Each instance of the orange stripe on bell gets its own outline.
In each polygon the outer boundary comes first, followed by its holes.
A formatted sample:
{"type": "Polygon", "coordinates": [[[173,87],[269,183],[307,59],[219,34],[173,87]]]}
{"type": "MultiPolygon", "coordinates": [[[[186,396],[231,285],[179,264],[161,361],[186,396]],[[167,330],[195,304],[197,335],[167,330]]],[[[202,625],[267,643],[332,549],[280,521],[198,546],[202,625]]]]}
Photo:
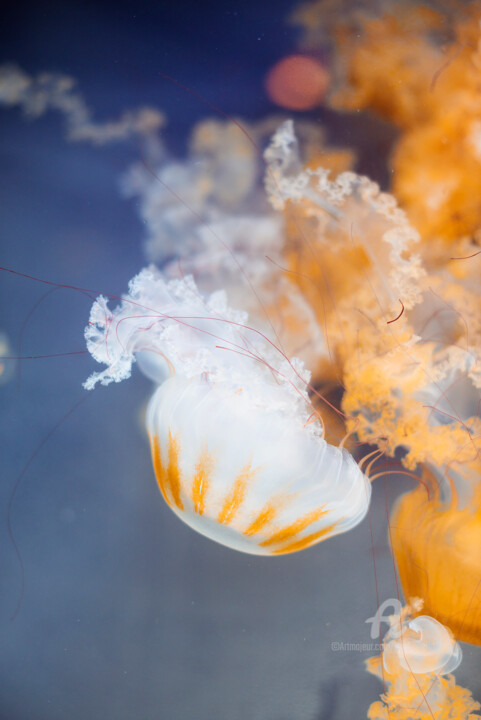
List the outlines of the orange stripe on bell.
{"type": "Polygon", "coordinates": [[[247,491],[248,484],[254,477],[256,473],[249,463],[236,478],[232,491],[227,497],[217,519],[220,524],[229,524],[233,519],[235,515],[244,501],[247,491]]]}
{"type": "Polygon", "coordinates": [[[202,454],[198,464],[195,466],[195,473],[192,486],[192,498],[194,505],[194,512],[199,515],[203,515],[205,508],[205,498],[210,482],[214,466],[214,458],[206,451],[202,454]]]}
{"type": "Polygon", "coordinates": [[[269,547],[273,545],[277,545],[285,542],[293,540],[296,536],[310,525],[328,513],[323,506],[308,513],[294,522],[279,530],[270,537],[259,544],[263,547],[269,547]]]}

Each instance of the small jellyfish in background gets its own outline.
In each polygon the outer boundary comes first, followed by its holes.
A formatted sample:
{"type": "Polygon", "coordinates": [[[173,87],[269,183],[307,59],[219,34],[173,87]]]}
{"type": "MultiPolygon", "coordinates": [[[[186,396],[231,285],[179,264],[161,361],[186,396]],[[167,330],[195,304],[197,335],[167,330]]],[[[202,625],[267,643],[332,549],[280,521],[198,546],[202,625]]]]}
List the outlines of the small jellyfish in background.
{"type": "Polygon", "coordinates": [[[159,386],[150,401],[146,416],[154,468],[160,491],[171,509],[191,527],[210,538],[237,550],[266,556],[296,552],[355,526],[364,518],[369,506],[370,484],[348,451],[328,444],[324,438],[321,417],[312,409],[307,392],[310,378],[301,361],[287,358],[266,336],[248,325],[246,314],[231,310],[222,291],[203,297],[191,277],[168,281],[152,266],[135,277],[119,308],[111,312],[102,296],[94,304],[86,331],[87,347],[95,359],[108,367],[92,375],[85,384],[87,389],[129,377],[133,360],[137,360],[142,370],[159,386]]]}
{"type": "Polygon", "coordinates": [[[366,663],[368,671],[379,678],[384,683],[384,692],[380,701],[372,702],[367,715],[370,720],[450,720],[479,720],[480,716],[472,712],[480,709],[481,705],[473,699],[470,692],[457,684],[451,673],[459,666],[462,658],[461,649],[449,629],[430,616],[418,614],[424,609],[420,599],[412,599],[408,605],[397,614],[389,617],[390,627],[383,640],[381,656],[369,659],[366,663]]]}

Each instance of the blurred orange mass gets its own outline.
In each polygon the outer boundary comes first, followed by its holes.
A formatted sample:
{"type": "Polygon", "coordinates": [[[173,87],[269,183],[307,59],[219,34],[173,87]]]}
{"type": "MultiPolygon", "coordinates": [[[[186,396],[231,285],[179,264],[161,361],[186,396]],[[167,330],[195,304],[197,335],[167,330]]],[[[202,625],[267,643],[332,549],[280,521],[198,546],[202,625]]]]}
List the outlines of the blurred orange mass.
{"type": "Polygon", "coordinates": [[[459,640],[481,645],[481,493],[479,487],[475,489],[472,501],[465,508],[458,508],[455,503],[442,503],[439,498],[428,499],[425,488],[420,487],[399,499],[391,517],[391,537],[393,550],[406,597],[420,597],[424,602],[424,611],[448,626],[459,640]]]}
{"type": "Polygon", "coordinates": [[[267,93],[272,102],[287,109],[300,111],[312,109],[321,104],[325,96],[329,83],[329,73],[322,63],[313,58],[301,55],[291,55],[279,61],[268,73],[265,82],[267,93]]]}
{"type": "Polygon", "coordinates": [[[330,100],[332,107],[354,111],[368,109],[399,127],[402,133],[392,156],[393,192],[424,240],[449,242],[460,237],[474,234],[481,225],[481,60],[480,32],[481,8],[477,2],[465,7],[459,6],[451,24],[442,14],[426,8],[409,6],[396,8],[382,17],[366,19],[360,34],[355,34],[348,24],[340,24],[337,30],[337,62],[343,76],[330,100]],[[442,42],[447,26],[452,30],[447,42],[442,42]]]}

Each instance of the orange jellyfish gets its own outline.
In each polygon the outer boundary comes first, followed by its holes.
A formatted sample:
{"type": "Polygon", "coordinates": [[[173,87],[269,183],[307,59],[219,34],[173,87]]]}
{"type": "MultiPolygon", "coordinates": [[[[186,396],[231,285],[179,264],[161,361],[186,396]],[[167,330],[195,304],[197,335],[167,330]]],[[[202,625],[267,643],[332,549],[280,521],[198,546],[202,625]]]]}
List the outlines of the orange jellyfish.
{"type": "Polygon", "coordinates": [[[445,250],[447,243],[476,232],[481,224],[481,212],[478,200],[481,189],[481,107],[479,85],[481,62],[480,26],[481,10],[479,3],[474,2],[463,7],[461,3],[452,3],[451,18],[429,8],[400,3],[381,17],[365,17],[359,28],[354,29],[347,24],[340,23],[337,31],[339,72],[344,76],[329,101],[333,107],[353,111],[368,109],[400,128],[401,132],[391,160],[394,193],[425,241],[429,242],[435,252],[438,246],[445,250]]]}
{"type": "MultiPolygon", "coordinates": [[[[453,630],[457,639],[479,645],[481,644],[481,488],[478,484],[468,490],[469,502],[460,502],[452,481],[452,500],[443,500],[435,482],[435,496],[430,500],[425,489],[421,487],[399,498],[391,515],[391,531],[392,547],[401,579],[403,590],[406,597],[418,597],[423,600],[425,611],[453,630]]],[[[479,465],[471,471],[479,476],[479,465]]],[[[458,475],[457,482],[461,485],[461,479],[458,475]]],[[[426,470],[425,477],[430,478],[426,470]]]]}
{"type": "Polygon", "coordinates": [[[324,356],[318,358],[319,366],[313,370],[318,376],[327,374],[325,366],[328,361],[339,376],[347,359],[357,358],[366,347],[372,355],[387,351],[412,337],[413,331],[406,323],[406,316],[395,326],[386,326],[386,321],[397,315],[401,297],[406,310],[413,308],[421,300],[421,282],[425,275],[419,256],[414,250],[419,237],[392,195],[381,192],[379,186],[367,178],[351,172],[343,172],[332,180],[329,171],[321,166],[301,168],[296,138],[292,122],[288,121],[277,130],[265,154],[268,165],[266,185],[271,205],[285,214],[286,227],[285,258],[290,281],[300,289],[313,309],[324,336],[324,356]]]}

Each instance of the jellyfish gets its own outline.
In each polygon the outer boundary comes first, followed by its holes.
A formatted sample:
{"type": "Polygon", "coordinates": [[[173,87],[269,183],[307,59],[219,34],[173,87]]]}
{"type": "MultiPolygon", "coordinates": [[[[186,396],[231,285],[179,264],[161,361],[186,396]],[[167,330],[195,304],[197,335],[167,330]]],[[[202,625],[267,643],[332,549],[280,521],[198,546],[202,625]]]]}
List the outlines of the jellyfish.
{"type": "MultiPolygon", "coordinates": [[[[451,75],[440,76],[439,16],[429,10],[405,10],[410,23],[391,17],[376,21],[358,17],[362,36],[348,46],[350,31],[341,28],[337,34],[348,75],[342,80],[334,64],[338,108],[370,107],[402,129],[395,157],[397,172],[393,196],[353,170],[354,152],[325,152],[322,135],[308,124],[285,122],[276,130],[266,153],[265,194],[259,191],[263,162],[259,147],[279,123],[273,118],[242,129],[237,121],[207,121],[194,131],[188,160],[174,161],[153,137],[164,117],[156,111],[125,116],[117,123],[95,124],[68,79],[43,75],[33,83],[12,69],[4,78],[0,102],[20,105],[31,115],[52,106],[65,114],[70,138],[98,143],[135,134],[154,144],[160,167],[148,155],[151,173],[136,165],[123,179],[124,192],[140,197],[141,214],[149,229],[145,250],[148,259],[160,263],[140,271],[115,311],[102,296],[94,303],[85,335],[89,352],[104,368],[86,381],[86,389],[128,379],[134,362],[155,385],[145,418],[158,490],[172,511],[191,528],[222,545],[247,553],[270,556],[294,553],[357,526],[368,513],[371,490],[369,471],[347,451],[350,442],[375,446],[369,457],[394,456],[423,485],[399,500],[391,518],[391,540],[405,598],[420,597],[392,626],[384,641],[383,656],[370,666],[388,685],[385,699],[370,710],[370,717],[405,717],[398,697],[414,700],[419,717],[458,708],[460,717],[477,706],[450,676],[461,656],[454,638],[480,644],[476,579],[479,575],[479,362],[480,347],[478,267],[457,262],[478,248],[476,195],[468,190],[470,176],[477,187],[476,151],[479,143],[471,71],[467,77],[469,102],[450,116],[450,150],[440,151],[444,110],[453,99],[451,75]],[[444,193],[444,187],[442,155],[446,152],[463,192],[444,193]],[[459,154],[457,122],[469,117],[469,142],[459,154]],[[330,407],[321,388],[325,382],[338,390],[337,403],[330,407]],[[373,61],[373,48],[391,61],[392,73],[373,61]],[[319,147],[306,157],[300,148],[306,139],[319,147]],[[418,103],[430,77],[434,90],[418,103]],[[446,592],[456,576],[457,594],[446,592]],[[392,87],[393,76],[405,81],[392,87]],[[346,435],[339,445],[334,434],[346,435]]],[[[460,37],[460,60],[478,63],[471,39],[460,37]]]]}
{"type": "Polygon", "coordinates": [[[462,651],[449,629],[429,615],[419,615],[423,608],[422,600],[414,597],[399,613],[389,617],[390,627],[383,639],[381,656],[369,659],[366,663],[368,671],[380,679],[384,685],[384,693],[380,701],[373,702],[368,711],[368,720],[419,720],[456,718],[460,720],[475,720],[481,716],[472,712],[480,709],[481,705],[473,699],[470,692],[457,684],[452,673],[461,663],[462,651]]]}
{"type": "Polygon", "coordinates": [[[480,38],[480,5],[475,2],[464,4],[458,3],[429,7],[408,3],[393,4],[385,13],[366,12],[356,25],[339,18],[335,31],[338,77],[337,86],[329,101],[334,108],[353,111],[368,109],[399,128],[401,133],[392,153],[393,191],[435,259],[460,238],[477,232],[481,223],[481,213],[477,199],[481,189],[481,155],[480,146],[481,108],[479,100],[480,38]]]}
{"type": "MultiPolygon", "coordinates": [[[[262,188],[266,162],[261,151],[282,124],[276,116],[254,123],[240,123],[236,120],[209,120],[198,123],[190,136],[190,156],[184,160],[168,158],[154,164],[154,174],[146,173],[144,165],[136,164],[123,176],[124,193],[139,198],[141,216],[148,229],[145,250],[146,259],[160,265],[166,278],[178,278],[186,274],[193,274],[202,292],[213,293],[218,287],[220,276],[231,306],[246,311],[258,330],[269,333],[273,327],[287,354],[301,357],[308,367],[314,368],[327,351],[315,310],[304,292],[281,268],[285,262],[284,246],[286,239],[285,218],[262,188]]],[[[354,158],[353,152],[327,146],[325,134],[318,125],[302,119],[296,122],[295,138],[299,167],[302,162],[316,167],[320,164],[336,173],[350,169],[354,158]]]]}
{"type": "Polygon", "coordinates": [[[439,491],[437,483],[432,484],[436,495],[429,500],[424,488],[418,488],[398,498],[390,518],[392,547],[404,590],[408,597],[415,596],[422,599],[427,612],[448,626],[459,640],[481,645],[481,492],[479,484],[479,461],[470,467],[473,482],[470,487],[462,486],[463,477],[455,469],[451,469],[451,497],[439,491]],[[464,492],[464,500],[456,490],[456,482],[464,492]]]}
{"type": "Polygon", "coordinates": [[[402,323],[386,329],[386,321],[394,317],[398,311],[400,297],[406,311],[420,303],[422,283],[425,271],[416,247],[420,237],[392,195],[381,192],[379,186],[365,177],[352,172],[343,172],[333,179],[325,167],[301,167],[293,123],[287,122],[277,131],[265,153],[268,165],[266,187],[272,206],[286,215],[285,260],[292,283],[299,287],[313,309],[324,336],[324,357],[337,367],[338,377],[342,378],[344,361],[366,348],[374,355],[409,339],[413,331],[402,323]]]}
{"type": "Polygon", "coordinates": [[[181,519],[203,535],[235,549],[253,554],[274,555],[296,552],[357,525],[364,517],[369,506],[370,484],[350,454],[342,448],[327,443],[323,436],[322,419],[314,413],[308,397],[309,376],[300,360],[287,358],[264,334],[249,326],[247,316],[228,307],[224,292],[201,296],[192,277],[167,281],[153,265],[135,276],[120,306],[111,313],[103,296],[94,303],[86,331],[87,346],[93,357],[108,367],[92,375],[85,384],[87,389],[129,377],[134,360],[158,386],[148,404],[147,423],[157,484],[166,502],[181,519]]]}

